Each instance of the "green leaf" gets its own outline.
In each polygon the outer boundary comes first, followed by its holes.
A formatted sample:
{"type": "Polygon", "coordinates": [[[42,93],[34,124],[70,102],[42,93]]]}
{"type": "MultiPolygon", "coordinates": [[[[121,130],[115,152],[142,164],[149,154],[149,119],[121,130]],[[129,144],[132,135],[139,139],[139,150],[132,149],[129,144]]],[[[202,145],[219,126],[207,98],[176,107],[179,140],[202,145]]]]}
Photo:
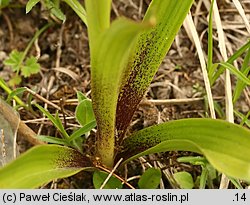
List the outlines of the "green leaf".
{"type": "Polygon", "coordinates": [[[64,127],[59,117],[58,111],[57,110],[55,115],[56,125],[55,123],[56,126],[62,134],[65,139],[68,139],[69,137],[69,136],[64,128],[64,127]]]}
{"type": "Polygon", "coordinates": [[[234,185],[237,189],[244,189],[242,186],[240,181],[236,179],[229,177],[230,180],[234,185]]]}
{"type": "Polygon", "coordinates": [[[10,1],[11,0],[0,0],[0,9],[1,9],[9,5],[10,1]]]}
{"type": "Polygon", "coordinates": [[[29,77],[30,75],[38,73],[40,70],[40,66],[37,62],[37,59],[33,56],[30,57],[26,60],[25,65],[21,67],[21,71],[23,76],[25,77],[29,77]]]}
{"type": "Polygon", "coordinates": [[[77,90],[77,95],[78,103],[79,103],[84,100],[87,99],[88,99],[82,92],[78,91],[77,90]]]}
{"type": "Polygon", "coordinates": [[[207,181],[212,182],[216,177],[216,171],[208,162],[204,157],[198,156],[189,156],[187,157],[181,157],[177,159],[178,162],[191,163],[189,164],[196,165],[201,165],[202,169],[202,172],[200,177],[199,178],[199,187],[200,189],[204,189],[206,185],[207,181]]]}
{"type": "MultiPolygon", "coordinates": [[[[101,171],[95,171],[93,175],[93,182],[95,189],[99,189],[102,185],[108,176],[109,174],[105,172],[101,171]]],[[[120,189],[122,188],[122,184],[120,180],[113,176],[110,177],[110,178],[103,188],[106,189],[120,189]]]]}
{"type": "Polygon", "coordinates": [[[31,188],[37,188],[37,187],[47,183],[54,179],[62,178],[72,176],[80,171],[92,166],[91,161],[86,157],[82,155],[78,152],[72,149],[56,145],[40,145],[32,148],[23,154],[11,163],[0,169],[0,188],[5,189],[10,188],[15,189],[22,188],[20,189],[31,188]]]}
{"type": "MultiPolygon", "coordinates": [[[[243,90],[246,86],[246,84],[242,81],[239,79],[237,79],[237,82],[234,90],[233,99],[234,104],[239,98],[243,90]]],[[[248,66],[250,61],[250,49],[248,49],[248,50],[245,57],[241,68],[241,71],[247,78],[250,70],[250,67],[248,66]]]]}
{"type": "Polygon", "coordinates": [[[212,0],[210,7],[209,16],[208,34],[208,48],[207,63],[207,67],[209,79],[213,78],[212,77],[213,72],[214,74],[213,61],[213,31],[213,10],[214,0],[212,0]]]}
{"type": "MultiPolygon", "coordinates": [[[[228,63],[232,64],[234,61],[235,60],[241,56],[246,50],[250,48],[250,41],[249,41],[241,47],[235,52],[234,53],[227,61],[227,63],[228,63]]],[[[225,68],[223,66],[219,66],[217,72],[215,72],[211,80],[210,79],[210,84],[213,85],[214,83],[223,72],[224,72],[225,68]]]]}
{"type": "Polygon", "coordinates": [[[192,189],[194,186],[194,184],[192,176],[190,173],[183,171],[184,172],[178,172],[173,174],[174,178],[178,184],[179,184],[180,188],[185,189],[192,189]]]}
{"type": "Polygon", "coordinates": [[[29,0],[26,5],[26,14],[29,13],[32,8],[39,2],[41,1],[39,0],[29,0]]]}
{"type": "Polygon", "coordinates": [[[154,76],[171,45],[189,10],[194,0],[177,1],[169,0],[153,0],[150,5],[144,18],[144,21],[156,21],[156,26],[153,28],[143,32],[138,39],[133,53],[130,55],[128,64],[126,68],[125,76],[123,76],[123,81],[121,90],[119,96],[116,115],[117,115],[116,122],[119,138],[123,137],[127,128],[138,105],[148,88],[154,76]]]}
{"type": "Polygon", "coordinates": [[[103,163],[107,166],[111,167],[113,163],[115,140],[115,122],[116,108],[119,90],[123,73],[124,63],[125,65],[129,52],[133,45],[137,36],[137,34],[150,26],[148,23],[142,24],[137,23],[124,19],[120,19],[113,22],[111,26],[97,41],[98,47],[95,48],[95,55],[93,55],[91,60],[92,88],[92,93],[93,107],[95,114],[98,128],[97,143],[97,149],[103,163]]]}
{"type": "Polygon", "coordinates": [[[70,142],[77,139],[78,138],[83,135],[87,133],[93,129],[96,125],[96,121],[95,120],[90,122],[89,123],[77,130],[72,134],[70,136],[68,140],[70,142]]]}
{"type": "Polygon", "coordinates": [[[232,177],[250,181],[250,131],[241,126],[220,120],[206,119],[183,119],[169,122],[147,128],[137,132],[125,139],[123,146],[125,150],[117,158],[117,159],[130,157],[129,160],[145,155],[153,153],[177,150],[191,151],[203,154],[211,164],[213,166],[219,171],[224,173],[227,175],[232,177]]]}
{"type": "Polygon", "coordinates": [[[52,14],[59,19],[64,22],[65,22],[66,18],[66,17],[60,9],[54,2],[50,0],[46,0],[45,3],[46,7],[50,10],[51,14],[52,14]]]}
{"type": "Polygon", "coordinates": [[[87,27],[87,21],[86,12],[82,5],[81,4],[78,0],[62,0],[65,2],[73,9],[80,18],[85,24],[87,27]]]}
{"type": "Polygon", "coordinates": [[[139,180],[138,185],[140,189],[155,189],[159,186],[161,178],[161,170],[159,169],[152,168],[148,168],[142,175],[139,180]]]}
{"type": "Polygon", "coordinates": [[[25,52],[20,52],[16,50],[13,50],[10,54],[8,60],[7,58],[4,62],[4,64],[11,67],[14,72],[18,71],[20,70],[20,66],[22,62],[23,58],[22,60],[24,53],[25,52]]]}
{"type": "MultiPolygon", "coordinates": [[[[231,64],[226,62],[227,63],[218,63],[221,65],[229,70],[230,70],[231,74],[232,73],[241,80],[248,85],[250,85],[250,79],[249,79],[240,71],[231,64]]],[[[248,69],[249,71],[249,68],[248,69]]]]}
{"type": "Polygon", "coordinates": [[[89,44],[90,48],[90,53],[91,59],[92,59],[95,52],[94,50],[98,44],[97,42],[102,34],[104,33],[104,31],[110,27],[110,13],[112,0],[108,0],[104,1],[102,0],[86,0],[85,2],[87,15],[88,29],[89,44]]]}
{"type": "Polygon", "coordinates": [[[78,122],[83,126],[84,126],[90,122],[95,120],[94,112],[93,111],[92,104],[91,100],[87,99],[85,99],[80,102],[76,108],[75,115],[78,122]]]}
{"type": "Polygon", "coordinates": [[[7,100],[5,101],[10,102],[10,100],[16,96],[19,96],[17,95],[23,94],[24,91],[26,91],[26,88],[22,87],[18,88],[14,89],[16,90],[11,91],[11,92],[8,96],[7,100]]]}
{"type": "Polygon", "coordinates": [[[8,83],[9,85],[13,87],[20,84],[22,80],[21,76],[20,76],[16,74],[15,74],[8,83]]]}
{"type": "Polygon", "coordinates": [[[54,117],[50,114],[48,110],[44,109],[44,108],[37,104],[34,105],[41,111],[41,112],[47,116],[54,125],[62,134],[65,139],[67,139],[69,137],[63,126],[61,121],[58,116],[58,112],[57,112],[55,117],[54,117]]]}
{"type": "Polygon", "coordinates": [[[250,120],[248,118],[250,114],[250,111],[248,111],[247,115],[245,115],[241,113],[236,110],[234,110],[235,115],[237,115],[240,119],[241,117],[241,121],[242,120],[240,124],[242,125],[246,124],[244,125],[248,126],[249,129],[250,127],[250,120]]]}
{"type": "Polygon", "coordinates": [[[56,144],[61,145],[70,146],[67,141],[66,141],[63,139],[58,138],[49,136],[40,135],[36,137],[38,138],[38,139],[45,142],[56,144]]]}
{"type": "Polygon", "coordinates": [[[193,157],[195,156],[186,156],[184,157],[179,157],[177,160],[178,162],[183,163],[189,163],[193,165],[206,165],[207,163],[207,161],[204,157],[198,156],[193,157]]]}

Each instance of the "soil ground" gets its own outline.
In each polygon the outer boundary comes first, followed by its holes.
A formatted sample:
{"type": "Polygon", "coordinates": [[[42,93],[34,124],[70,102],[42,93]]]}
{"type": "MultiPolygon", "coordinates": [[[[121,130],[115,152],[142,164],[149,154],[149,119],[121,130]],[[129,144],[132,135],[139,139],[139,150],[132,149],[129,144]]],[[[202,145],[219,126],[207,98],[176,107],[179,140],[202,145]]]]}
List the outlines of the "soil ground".
{"type": "MultiPolygon", "coordinates": [[[[72,10],[62,2],[62,11],[68,16],[64,24],[54,18],[55,25],[51,27],[42,34],[32,47],[29,54],[38,57],[41,68],[40,72],[28,78],[23,78],[19,87],[25,86],[33,90],[39,95],[63,108],[67,114],[67,128],[69,132],[79,125],[74,118],[76,91],[81,91],[90,97],[90,64],[87,31],[86,27],[72,10]]],[[[201,117],[208,116],[209,111],[203,98],[206,94],[202,72],[196,49],[190,36],[187,32],[187,28],[182,27],[179,32],[172,46],[154,78],[143,101],[135,114],[130,130],[138,130],[151,125],[171,120],[194,117],[201,117]],[[165,100],[158,105],[152,101],[158,99],[165,100]],[[187,98],[194,99],[190,101],[181,100],[187,98]]],[[[13,49],[23,51],[38,29],[45,25],[51,17],[50,13],[39,4],[29,14],[25,14],[25,0],[19,0],[0,11],[0,77],[9,82],[13,76],[13,71],[2,63],[13,49]]],[[[178,186],[173,180],[172,173],[183,170],[190,172],[195,180],[200,174],[201,170],[199,166],[193,166],[177,162],[176,159],[180,156],[190,155],[190,153],[182,152],[171,152],[166,154],[148,156],[134,161],[128,165],[128,178],[133,177],[130,183],[136,187],[139,175],[149,166],[159,167],[164,171],[162,179],[161,188],[177,188],[178,186]]],[[[228,57],[230,56],[248,40],[249,34],[239,13],[231,1],[219,0],[218,5],[227,42],[228,57]]],[[[142,19],[150,0],[114,0],[112,6],[112,18],[124,16],[138,21],[142,19]]],[[[207,37],[209,0],[196,0],[191,11],[204,53],[207,53],[207,37]]],[[[39,112],[32,114],[21,108],[19,113],[22,120],[38,134],[58,136],[57,131],[48,120],[42,120],[43,116],[39,112]]],[[[52,182],[44,187],[48,188],[93,188],[92,179],[92,173],[82,172],[73,177],[52,182]]],[[[224,81],[221,77],[212,88],[213,96],[221,109],[221,118],[225,118],[225,100],[224,81]]],[[[245,114],[249,111],[249,93],[247,88],[236,105],[236,109],[245,114]]],[[[218,35],[214,26],[214,63],[223,61],[218,45],[218,35]]],[[[23,152],[31,146],[25,139],[18,138],[19,151],[23,152]]],[[[249,22],[250,16],[250,1],[242,0],[241,2],[249,22]]],[[[51,113],[55,113],[55,109],[39,99],[35,99],[39,102],[48,107],[51,113]]],[[[28,101],[28,92],[22,96],[23,101],[28,101]]],[[[215,189],[220,185],[217,178],[213,185],[215,189]]],[[[7,94],[0,89],[1,97],[6,98],[7,94]]],[[[237,59],[238,67],[242,64],[243,59],[237,59]]],[[[235,79],[232,75],[232,86],[234,86],[235,79]]],[[[124,177],[124,170],[119,174],[124,177]]],[[[236,123],[240,120],[236,118],[236,123]]]]}

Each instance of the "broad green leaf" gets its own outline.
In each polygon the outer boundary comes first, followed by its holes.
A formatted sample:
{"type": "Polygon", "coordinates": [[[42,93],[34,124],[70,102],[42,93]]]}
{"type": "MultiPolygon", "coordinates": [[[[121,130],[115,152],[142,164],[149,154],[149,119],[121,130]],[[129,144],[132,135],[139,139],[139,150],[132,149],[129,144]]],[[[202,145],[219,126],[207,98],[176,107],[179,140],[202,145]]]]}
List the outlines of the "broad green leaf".
{"type": "Polygon", "coordinates": [[[184,172],[178,172],[173,174],[174,178],[178,184],[179,184],[180,188],[185,189],[192,189],[194,186],[194,182],[191,174],[187,172],[183,171],[184,172]]]}
{"type": "Polygon", "coordinates": [[[37,188],[37,187],[47,183],[54,179],[63,178],[71,176],[87,168],[92,167],[91,161],[86,157],[82,155],[78,152],[72,149],[56,145],[40,145],[32,148],[23,154],[15,160],[1,169],[0,170],[0,188],[4,189],[11,188],[16,188],[14,189],[23,188],[21,189],[30,188],[37,188]]]}
{"type": "Polygon", "coordinates": [[[110,28],[104,32],[97,42],[96,52],[94,56],[92,56],[91,63],[92,85],[91,83],[92,93],[93,108],[95,113],[98,129],[97,140],[97,150],[104,164],[111,167],[113,163],[115,140],[115,118],[117,101],[124,65],[128,57],[129,52],[134,43],[138,33],[149,27],[149,23],[140,24],[124,19],[120,19],[113,22],[110,28]]]}
{"type": "Polygon", "coordinates": [[[90,122],[89,123],[75,131],[73,134],[71,134],[68,140],[70,142],[77,139],[78,138],[83,135],[87,133],[93,129],[96,125],[96,121],[95,120],[90,122]]]}
{"type": "Polygon", "coordinates": [[[135,50],[130,56],[128,64],[126,68],[125,76],[123,78],[122,88],[119,95],[117,110],[116,126],[118,130],[119,138],[122,138],[127,128],[138,105],[145,93],[157,70],[165,56],[171,45],[189,10],[194,0],[163,0],[153,0],[148,9],[144,18],[144,21],[156,21],[156,26],[153,28],[142,33],[137,41],[135,50]]]}
{"type": "Polygon", "coordinates": [[[22,63],[24,53],[22,52],[16,51],[18,50],[13,50],[10,54],[8,60],[7,58],[4,62],[4,64],[11,67],[13,71],[19,71],[20,67],[20,66],[22,63]]]}
{"type": "Polygon", "coordinates": [[[227,175],[232,177],[250,181],[250,131],[241,126],[220,120],[206,119],[184,119],[169,122],[147,128],[137,132],[126,138],[123,144],[124,150],[117,158],[121,157],[126,158],[130,157],[129,160],[145,155],[153,153],[177,150],[191,151],[203,154],[211,164],[213,166],[219,171],[224,173],[227,175]]]}
{"type": "Polygon", "coordinates": [[[155,189],[159,186],[161,178],[161,170],[159,169],[152,168],[148,168],[142,175],[139,180],[138,185],[140,189],[155,189]]]}
{"type": "MultiPolygon", "coordinates": [[[[93,182],[95,189],[100,189],[100,188],[108,176],[110,174],[102,171],[95,171],[93,175],[93,182]]],[[[120,180],[113,176],[110,177],[110,178],[103,188],[106,189],[120,189],[122,188],[122,184],[120,180]]]]}
{"type": "Polygon", "coordinates": [[[87,16],[88,28],[88,32],[90,51],[90,55],[92,59],[96,49],[100,49],[95,46],[98,46],[98,41],[100,37],[104,32],[104,31],[110,27],[110,13],[112,0],[105,0],[107,1],[99,0],[87,0],[85,1],[87,16]]]}
{"type": "Polygon", "coordinates": [[[93,111],[92,104],[91,100],[87,99],[86,99],[84,100],[83,100],[77,105],[75,113],[76,118],[79,123],[83,126],[84,126],[90,122],[95,120],[94,112],[93,111]]]}
{"type": "Polygon", "coordinates": [[[26,60],[25,65],[21,67],[21,71],[23,76],[25,77],[29,77],[30,75],[38,73],[40,70],[40,66],[37,62],[37,59],[33,56],[30,57],[26,60]]]}
{"type": "Polygon", "coordinates": [[[26,14],[30,12],[30,10],[41,0],[29,0],[26,5],[26,14]]]}

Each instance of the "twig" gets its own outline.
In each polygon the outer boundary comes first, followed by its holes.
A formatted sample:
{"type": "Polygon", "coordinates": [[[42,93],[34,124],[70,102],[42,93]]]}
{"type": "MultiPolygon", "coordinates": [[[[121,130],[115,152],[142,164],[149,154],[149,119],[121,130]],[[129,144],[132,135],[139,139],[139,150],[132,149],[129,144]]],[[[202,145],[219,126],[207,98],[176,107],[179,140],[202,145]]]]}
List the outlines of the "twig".
{"type": "Polygon", "coordinates": [[[62,37],[65,25],[65,23],[63,23],[60,30],[59,35],[58,43],[57,47],[56,58],[56,64],[55,66],[56,68],[60,67],[60,62],[62,50],[61,51],[62,41],[62,37]]]}
{"type": "MultiPolygon", "coordinates": [[[[45,117],[41,118],[39,118],[28,120],[22,121],[25,123],[40,123],[44,121],[50,121],[50,119],[45,117]]],[[[75,117],[66,117],[67,120],[71,119],[75,119],[75,117]]],[[[64,118],[60,117],[61,120],[64,118]]]]}
{"type": "MultiPolygon", "coordinates": [[[[204,98],[200,97],[198,99],[198,97],[196,98],[191,98],[173,99],[156,99],[142,100],[140,104],[141,105],[145,105],[149,103],[152,103],[156,105],[173,105],[186,104],[191,103],[189,104],[196,103],[202,101],[204,101],[204,98]]],[[[76,99],[68,99],[64,101],[65,105],[76,105],[78,104],[78,100],[76,99]]],[[[217,97],[213,97],[214,100],[221,100],[225,97],[219,96],[217,97]]],[[[53,100],[50,102],[55,103],[59,103],[59,100],[53,100]]]]}
{"type": "Polygon", "coordinates": [[[36,93],[32,90],[26,87],[25,87],[27,92],[28,92],[38,99],[50,105],[58,110],[62,111],[61,110],[61,108],[55,104],[50,101],[49,101],[40,95],[36,93]]]}
{"type": "Polygon", "coordinates": [[[9,28],[10,36],[9,34],[10,38],[10,44],[12,48],[12,45],[14,37],[13,32],[13,28],[10,20],[8,16],[4,13],[2,13],[5,20],[7,24],[8,30],[9,28]]]}
{"type": "Polygon", "coordinates": [[[122,157],[116,164],[111,171],[108,176],[103,183],[100,188],[101,189],[105,188],[104,187],[107,183],[113,174],[114,172],[122,161],[123,159],[122,157]]]}
{"type": "Polygon", "coordinates": [[[117,163],[113,169],[112,170],[111,172],[109,169],[97,164],[96,167],[97,168],[98,168],[106,172],[111,173],[110,177],[108,176],[107,178],[109,179],[111,176],[112,175],[121,181],[129,187],[129,188],[134,189],[135,189],[134,187],[125,180],[116,174],[114,172],[123,159],[121,158],[117,163]]]}
{"type": "MultiPolygon", "coordinates": [[[[201,98],[190,98],[174,99],[157,100],[143,100],[140,104],[142,105],[150,103],[153,103],[155,105],[174,105],[189,104],[189,103],[191,104],[196,103],[202,101],[204,101],[204,98],[200,97],[201,98]]],[[[215,97],[212,99],[219,100],[223,99],[223,97],[215,97]]]]}
{"type": "Polygon", "coordinates": [[[41,49],[38,42],[38,38],[37,38],[34,43],[34,44],[36,51],[36,59],[39,59],[41,56],[41,49]]]}

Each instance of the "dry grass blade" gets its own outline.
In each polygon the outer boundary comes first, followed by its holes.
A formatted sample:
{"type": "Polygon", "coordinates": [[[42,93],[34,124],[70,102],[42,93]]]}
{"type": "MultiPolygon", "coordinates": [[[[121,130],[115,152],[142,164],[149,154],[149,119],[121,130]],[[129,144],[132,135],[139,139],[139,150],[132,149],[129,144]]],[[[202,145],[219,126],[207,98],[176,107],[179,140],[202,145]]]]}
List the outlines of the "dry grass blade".
{"type": "Polygon", "coordinates": [[[241,16],[243,20],[247,30],[250,35],[250,26],[249,21],[246,16],[245,12],[240,2],[238,1],[240,0],[233,0],[233,2],[238,11],[241,16]]]}
{"type": "Polygon", "coordinates": [[[68,69],[70,68],[58,67],[54,67],[56,68],[51,68],[54,70],[65,74],[72,78],[74,80],[78,82],[79,80],[80,82],[80,79],[78,75],[74,72],[70,70],[68,69]]]}
{"type": "MultiPolygon", "coordinates": [[[[215,0],[213,5],[214,17],[217,29],[219,41],[219,49],[224,61],[226,62],[228,58],[227,56],[226,45],[225,41],[226,42],[221,20],[217,4],[217,1],[215,0]]],[[[226,70],[225,73],[225,87],[226,113],[226,117],[228,121],[233,123],[234,121],[233,107],[232,96],[232,92],[231,83],[230,74],[229,70],[226,70]]],[[[220,185],[220,188],[223,189],[227,188],[229,184],[229,180],[223,173],[220,185]]]]}
{"type": "Polygon", "coordinates": [[[202,48],[194,23],[192,19],[191,14],[188,14],[187,18],[185,20],[184,25],[185,29],[189,31],[192,35],[198,54],[202,70],[203,77],[205,85],[206,92],[207,94],[210,111],[211,116],[214,120],[216,118],[215,113],[213,101],[212,94],[207,71],[206,66],[205,58],[203,53],[202,48]]]}

